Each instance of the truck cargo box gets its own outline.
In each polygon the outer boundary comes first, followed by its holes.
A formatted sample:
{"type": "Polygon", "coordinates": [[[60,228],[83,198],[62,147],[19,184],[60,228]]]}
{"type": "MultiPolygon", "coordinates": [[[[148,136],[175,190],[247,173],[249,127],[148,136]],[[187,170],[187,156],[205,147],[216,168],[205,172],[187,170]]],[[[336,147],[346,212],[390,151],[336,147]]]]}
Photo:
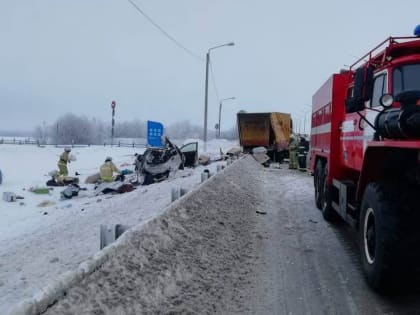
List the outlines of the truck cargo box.
{"type": "Polygon", "coordinates": [[[291,129],[291,121],[290,114],[284,113],[273,112],[271,113],[238,113],[237,118],[238,130],[240,143],[243,148],[244,152],[250,152],[255,147],[263,146],[268,149],[268,154],[272,159],[276,160],[275,156],[277,152],[282,152],[287,150],[291,129]]]}

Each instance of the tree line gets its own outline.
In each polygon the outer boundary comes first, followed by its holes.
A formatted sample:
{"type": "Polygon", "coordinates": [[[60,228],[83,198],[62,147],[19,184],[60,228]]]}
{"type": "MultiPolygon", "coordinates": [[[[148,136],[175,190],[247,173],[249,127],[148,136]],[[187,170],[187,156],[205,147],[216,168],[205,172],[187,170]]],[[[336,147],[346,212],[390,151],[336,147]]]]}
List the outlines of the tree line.
{"type": "MultiPolygon", "coordinates": [[[[63,144],[102,144],[110,141],[111,137],[111,127],[109,122],[105,123],[97,119],[80,116],[70,113],[68,113],[58,118],[52,125],[43,124],[36,127],[33,133],[34,138],[42,143],[63,144]]],[[[188,138],[201,139],[203,134],[203,128],[193,124],[189,121],[185,120],[165,127],[164,134],[170,138],[175,139],[184,139],[188,138]]],[[[114,130],[114,138],[147,138],[147,122],[136,119],[137,120],[119,122],[115,123],[114,130]]],[[[234,140],[238,138],[236,127],[234,127],[229,130],[221,132],[221,138],[230,140],[234,140]]],[[[208,130],[208,139],[215,138],[215,132],[212,130],[208,130]]]]}

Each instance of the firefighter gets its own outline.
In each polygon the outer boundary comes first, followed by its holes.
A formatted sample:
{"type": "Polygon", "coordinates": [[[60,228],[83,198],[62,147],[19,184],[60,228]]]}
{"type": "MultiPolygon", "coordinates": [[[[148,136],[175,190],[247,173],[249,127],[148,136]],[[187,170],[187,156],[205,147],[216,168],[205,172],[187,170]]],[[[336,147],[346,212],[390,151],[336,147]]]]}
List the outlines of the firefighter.
{"type": "Polygon", "coordinates": [[[70,155],[71,149],[70,147],[66,147],[65,146],[64,151],[60,156],[59,160],[57,164],[59,169],[58,175],[61,176],[67,176],[68,174],[67,162],[68,163],[70,163],[70,155]]]}
{"type": "Polygon", "coordinates": [[[103,182],[110,182],[114,181],[113,175],[114,171],[120,175],[116,178],[123,180],[123,175],[121,175],[121,171],[117,168],[113,162],[111,157],[106,157],[105,162],[100,167],[100,180],[103,182]]]}
{"type": "Polygon", "coordinates": [[[296,138],[293,134],[290,136],[289,145],[289,169],[297,169],[298,167],[298,150],[299,144],[296,139],[296,138]]]}
{"type": "Polygon", "coordinates": [[[308,148],[308,142],[304,137],[300,137],[300,139],[298,151],[298,159],[299,169],[303,171],[306,169],[306,159],[308,148]]]}

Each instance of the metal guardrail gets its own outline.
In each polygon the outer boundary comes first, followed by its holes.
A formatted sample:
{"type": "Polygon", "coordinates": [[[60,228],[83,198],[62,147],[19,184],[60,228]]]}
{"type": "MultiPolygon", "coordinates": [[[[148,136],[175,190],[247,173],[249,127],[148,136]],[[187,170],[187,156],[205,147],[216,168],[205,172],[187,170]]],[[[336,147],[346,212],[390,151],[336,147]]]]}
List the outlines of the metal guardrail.
{"type": "Polygon", "coordinates": [[[39,141],[26,139],[2,139],[4,138],[0,139],[0,144],[16,144],[20,145],[24,144],[39,145],[39,141]]]}
{"type": "Polygon", "coordinates": [[[63,147],[70,146],[74,148],[77,147],[88,147],[92,145],[99,145],[108,146],[123,147],[142,148],[146,147],[146,142],[139,142],[131,141],[133,142],[125,141],[119,141],[113,144],[105,142],[100,144],[60,144],[44,143],[38,140],[18,139],[6,139],[0,138],[0,144],[22,145],[26,145],[49,146],[53,146],[61,148],[63,147]]]}

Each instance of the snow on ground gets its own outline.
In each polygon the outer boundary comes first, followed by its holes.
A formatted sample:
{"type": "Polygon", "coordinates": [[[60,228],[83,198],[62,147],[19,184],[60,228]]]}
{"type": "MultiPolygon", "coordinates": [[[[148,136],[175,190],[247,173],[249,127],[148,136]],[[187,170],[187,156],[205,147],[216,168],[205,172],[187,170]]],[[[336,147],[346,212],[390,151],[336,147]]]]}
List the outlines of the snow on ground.
{"type": "MultiPolygon", "coordinates": [[[[12,306],[23,299],[31,296],[66,271],[74,269],[82,262],[99,250],[99,225],[104,224],[109,225],[118,224],[133,225],[146,222],[155,217],[170,203],[170,194],[172,187],[181,187],[190,189],[200,183],[200,174],[206,168],[215,171],[217,162],[207,167],[200,166],[195,169],[186,169],[179,172],[164,182],[147,186],[140,186],[132,192],[118,195],[93,196],[93,185],[83,183],[86,177],[98,171],[106,156],[112,156],[119,169],[133,169],[134,153],[141,153],[143,149],[133,148],[95,146],[73,148],[72,153],[77,159],[69,165],[69,174],[80,173],[80,186],[88,189],[72,199],[60,200],[60,193],[64,187],[55,187],[48,195],[38,195],[29,191],[29,187],[45,187],[45,183],[49,178],[48,173],[57,168],[56,164],[63,149],[51,146],[39,147],[28,145],[0,145],[0,169],[3,174],[3,182],[0,186],[0,195],[9,191],[25,198],[12,203],[0,200],[0,314],[7,313],[12,306]],[[39,206],[42,202],[51,204],[44,207],[39,206]]],[[[218,155],[220,148],[225,152],[237,143],[223,140],[208,141],[207,152],[214,157],[218,155]]],[[[203,145],[199,141],[199,152],[203,145]]]]}
{"type": "Polygon", "coordinates": [[[163,214],[140,229],[136,226],[117,241],[108,256],[95,268],[69,286],[57,289],[61,294],[49,300],[50,305],[54,300],[59,300],[44,313],[47,301],[28,305],[28,314],[58,314],[246,314],[243,306],[238,310],[238,306],[246,304],[240,293],[243,288],[247,286],[254,262],[256,250],[253,244],[257,238],[253,231],[259,217],[255,212],[263,202],[260,188],[264,179],[262,167],[250,157],[234,163],[221,173],[213,177],[191,194],[171,205],[163,214]]]}

